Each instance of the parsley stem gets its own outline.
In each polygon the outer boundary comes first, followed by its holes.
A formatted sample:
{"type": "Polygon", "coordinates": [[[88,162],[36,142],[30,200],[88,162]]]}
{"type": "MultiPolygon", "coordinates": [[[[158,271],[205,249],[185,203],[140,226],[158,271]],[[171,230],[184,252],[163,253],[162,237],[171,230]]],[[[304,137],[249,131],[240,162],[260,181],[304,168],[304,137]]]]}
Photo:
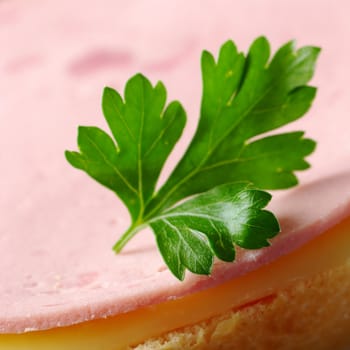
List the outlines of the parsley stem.
{"type": "Polygon", "coordinates": [[[115,244],[113,247],[113,249],[117,254],[121,252],[121,251],[128,242],[131,239],[136,235],[143,226],[141,225],[131,225],[127,231],[123,234],[115,244]]]}

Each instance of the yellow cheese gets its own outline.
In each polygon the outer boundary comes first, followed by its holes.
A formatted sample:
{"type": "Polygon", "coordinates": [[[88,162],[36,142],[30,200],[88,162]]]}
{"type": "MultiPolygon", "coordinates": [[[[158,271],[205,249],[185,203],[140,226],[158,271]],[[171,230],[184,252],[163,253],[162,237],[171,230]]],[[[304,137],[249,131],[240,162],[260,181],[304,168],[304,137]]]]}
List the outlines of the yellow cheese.
{"type": "Polygon", "coordinates": [[[152,337],[158,336],[168,331],[199,322],[212,317],[274,295],[278,291],[298,280],[306,279],[321,272],[346,264],[350,258],[350,217],[348,219],[296,251],[279,259],[272,263],[246,275],[217,287],[178,299],[106,319],[87,322],[78,325],[37,332],[0,335],[0,349],[13,350],[75,350],[79,349],[90,350],[118,350],[124,349],[131,344],[136,344],[152,337]]]}

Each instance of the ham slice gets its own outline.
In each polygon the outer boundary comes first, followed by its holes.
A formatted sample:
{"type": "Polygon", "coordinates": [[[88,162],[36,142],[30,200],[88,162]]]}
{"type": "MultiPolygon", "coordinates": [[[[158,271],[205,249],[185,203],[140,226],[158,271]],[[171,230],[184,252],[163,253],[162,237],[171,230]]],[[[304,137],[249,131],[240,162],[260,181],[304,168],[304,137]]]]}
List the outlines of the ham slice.
{"type": "Polygon", "coordinates": [[[53,328],[118,314],[209,288],[253,270],[299,247],[350,215],[350,171],[349,108],[350,56],[348,14],[350,6],[346,0],[333,1],[297,0],[287,3],[276,0],[232,2],[203,0],[167,2],[161,0],[119,1],[114,0],[72,1],[17,0],[0,2],[0,131],[0,214],[0,333],[12,333],[53,328]],[[297,38],[299,45],[312,44],[323,48],[314,84],[320,87],[314,107],[305,118],[288,126],[287,130],[306,130],[308,136],[318,140],[318,149],[309,159],[312,169],[300,174],[301,185],[293,190],[276,192],[270,207],[281,220],[282,231],[271,247],[257,251],[239,251],[237,261],[231,264],[216,262],[212,277],[199,277],[188,273],[184,283],[177,281],[164,266],[150,231],[141,232],[118,257],[111,250],[112,245],[127,226],[129,220],[126,210],[114,195],[68,165],[63,156],[64,149],[75,149],[76,125],[98,125],[106,128],[101,115],[100,100],[103,86],[110,85],[121,91],[128,76],[142,70],[154,83],[160,79],[165,82],[170,97],[182,101],[188,113],[189,120],[184,137],[176,148],[163,174],[162,180],[180,156],[194,131],[199,109],[201,89],[199,59],[202,48],[218,51],[219,44],[232,37],[241,48],[246,50],[250,42],[262,33],[272,41],[273,49],[292,38],[297,38]]]}

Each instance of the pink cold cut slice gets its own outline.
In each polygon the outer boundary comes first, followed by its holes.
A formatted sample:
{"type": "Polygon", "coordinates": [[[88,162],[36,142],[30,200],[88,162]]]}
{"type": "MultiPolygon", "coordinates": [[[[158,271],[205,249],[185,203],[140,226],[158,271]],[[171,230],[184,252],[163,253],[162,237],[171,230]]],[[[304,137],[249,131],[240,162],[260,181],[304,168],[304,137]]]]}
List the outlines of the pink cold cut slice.
{"type": "Polygon", "coordinates": [[[83,13],[80,6],[85,6],[81,0],[53,2],[15,0],[0,3],[0,45],[5,49],[0,57],[0,192],[0,262],[0,333],[16,333],[65,326],[118,314],[209,288],[258,268],[299,247],[350,215],[350,141],[348,137],[350,101],[348,90],[350,47],[342,38],[350,34],[346,12],[350,5],[344,0],[334,7],[331,1],[294,1],[286,5],[277,0],[234,2],[226,0],[215,6],[212,1],[178,1],[175,5],[159,0],[125,2],[108,0],[92,1],[83,13]],[[300,45],[313,44],[323,48],[314,84],[320,87],[316,101],[308,116],[290,126],[285,130],[305,130],[308,136],[318,140],[317,152],[309,158],[312,168],[300,174],[300,186],[292,190],[275,193],[270,207],[281,220],[282,232],[267,249],[256,251],[239,251],[238,258],[233,264],[217,262],[212,276],[207,278],[188,274],[184,283],[178,282],[165,267],[155,245],[152,233],[146,230],[138,235],[117,257],[111,249],[118,236],[128,225],[128,214],[116,196],[69,166],[63,156],[64,149],[74,149],[77,125],[98,125],[106,129],[100,110],[100,97],[103,86],[111,85],[121,91],[128,77],[141,70],[153,81],[164,80],[170,98],[182,101],[188,113],[189,121],[184,137],[174,151],[162,177],[168,173],[183,151],[194,130],[200,105],[201,82],[199,68],[200,51],[204,48],[215,50],[228,38],[233,38],[242,49],[246,49],[251,41],[262,33],[271,40],[274,49],[294,37],[300,45]]]}

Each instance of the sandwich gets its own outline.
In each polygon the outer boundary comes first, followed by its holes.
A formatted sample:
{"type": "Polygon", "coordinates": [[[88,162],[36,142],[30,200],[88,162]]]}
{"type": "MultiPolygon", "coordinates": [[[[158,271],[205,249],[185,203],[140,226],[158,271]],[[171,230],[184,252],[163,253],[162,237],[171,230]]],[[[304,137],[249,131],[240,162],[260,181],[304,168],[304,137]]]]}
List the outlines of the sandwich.
{"type": "MultiPolygon", "coordinates": [[[[0,16],[6,29],[0,40],[8,49],[2,59],[1,93],[4,103],[0,121],[3,132],[1,223],[0,349],[139,349],[307,349],[346,349],[350,344],[350,320],[349,235],[350,193],[349,142],[347,134],[346,94],[340,88],[346,74],[346,59],[338,57],[341,44],[328,38],[320,25],[314,39],[323,49],[315,79],[311,82],[319,52],[315,46],[296,47],[277,27],[277,17],[271,19],[275,29],[268,30],[280,47],[272,52],[266,37],[253,38],[234,29],[224,13],[234,4],[219,10],[206,3],[202,11],[181,20],[199,24],[213,14],[218,19],[208,24],[211,29],[221,22],[223,27],[211,39],[187,26],[177,32],[173,32],[171,18],[180,19],[180,12],[167,13],[169,4],[155,4],[168,21],[155,22],[169,35],[164,38],[149,25],[134,24],[133,19],[152,13],[146,4],[98,3],[82,14],[74,10],[80,3],[41,4],[13,2],[0,3],[0,16]],[[206,40],[212,48],[201,55],[202,85],[198,68],[199,44],[206,40]],[[240,160],[234,167],[216,161],[224,154],[240,160]],[[76,125],[94,125],[79,128],[78,151],[63,152],[74,147],[76,125]],[[186,171],[194,164],[205,176],[189,177],[186,171]],[[111,190],[99,186],[81,172],[74,171],[68,162],[111,190]],[[208,162],[214,159],[219,166],[208,172],[208,162]],[[184,186],[173,187],[176,180],[185,178],[184,186]],[[251,45],[243,54],[238,42],[251,45]],[[221,46],[223,34],[233,37],[221,46]],[[42,30],[45,19],[51,23],[46,32],[42,30]],[[100,93],[105,85],[113,87],[104,89],[100,112],[100,93]],[[139,152],[141,145],[148,142],[146,152],[139,152]],[[119,23],[111,22],[118,9],[119,23]],[[202,89],[201,117],[197,118],[202,89]],[[102,25],[111,19],[110,31],[102,25]],[[247,120],[238,125],[237,116],[247,120]],[[217,150],[208,155],[211,144],[217,150]],[[143,155],[141,162],[134,154],[143,155]]],[[[252,5],[263,8],[250,14],[256,19],[273,7],[291,25],[291,18],[305,5],[289,4],[287,13],[273,0],[263,6],[253,2],[238,6],[238,11],[246,16],[252,5]]],[[[332,39],[347,30],[340,10],[333,9],[334,18],[323,9],[317,16],[332,21],[332,39]]],[[[294,35],[307,40],[305,19],[297,17],[294,35]]]]}

